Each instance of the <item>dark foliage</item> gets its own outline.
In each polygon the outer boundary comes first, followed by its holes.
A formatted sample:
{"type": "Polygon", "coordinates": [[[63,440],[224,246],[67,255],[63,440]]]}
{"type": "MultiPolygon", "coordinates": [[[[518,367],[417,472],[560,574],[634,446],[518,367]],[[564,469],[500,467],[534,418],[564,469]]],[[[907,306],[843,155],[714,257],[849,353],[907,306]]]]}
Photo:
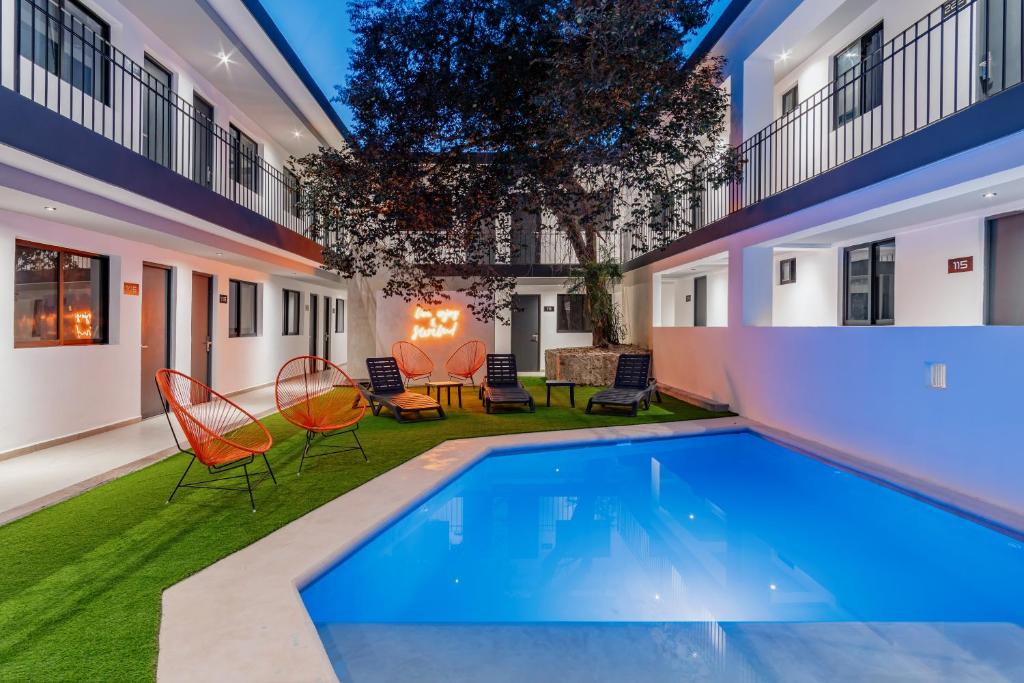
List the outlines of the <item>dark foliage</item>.
{"type": "MultiPolygon", "coordinates": [[[[350,79],[338,94],[354,111],[359,150],[327,150],[297,161],[303,181],[303,202],[331,243],[325,253],[328,266],[347,276],[389,273],[385,294],[436,303],[451,286],[445,277],[459,274],[479,319],[501,318],[508,307],[513,284],[492,265],[524,258],[516,254],[524,225],[571,249],[584,271],[619,254],[625,238],[636,252],[659,248],[692,228],[688,220],[703,188],[734,178],[740,165],[721,142],[728,99],[720,87],[722,64],[717,58],[688,66],[682,50],[688,35],[706,22],[709,0],[356,0],[351,6],[356,43],[350,79]],[[522,215],[544,217],[524,223],[522,215]]],[[[618,326],[613,319],[595,321],[594,343],[616,342],[618,326]]],[[[585,277],[589,302],[606,301],[608,278],[585,277]]],[[[603,304],[589,312],[596,319],[615,308],[603,304]]]]}

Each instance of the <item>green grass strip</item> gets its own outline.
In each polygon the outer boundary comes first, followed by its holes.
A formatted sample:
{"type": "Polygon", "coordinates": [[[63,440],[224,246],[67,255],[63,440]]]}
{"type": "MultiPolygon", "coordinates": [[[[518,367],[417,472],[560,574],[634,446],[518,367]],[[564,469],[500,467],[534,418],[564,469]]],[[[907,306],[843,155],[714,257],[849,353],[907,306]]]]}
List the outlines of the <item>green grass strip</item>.
{"type": "MultiPolygon", "coordinates": [[[[177,455],[0,528],[0,681],[147,681],[155,678],[161,598],[163,590],[307,513],[446,440],[504,434],[721,417],[667,397],[637,418],[609,414],[587,415],[582,411],[594,389],[577,388],[577,409],[570,409],[566,389],[553,390],[552,407],[545,409],[543,380],[526,380],[538,403],[536,414],[514,410],[486,416],[474,390],[463,390],[464,408],[451,407],[448,420],[408,424],[368,414],[359,431],[371,462],[365,463],[357,452],[308,460],[301,478],[295,475],[305,435],[275,414],[264,420],[276,443],[268,456],[280,483],[276,487],[268,480],[255,487],[257,513],[250,512],[247,493],[182,489],[170,505],[164,502],[187,463],[188,455],[177,455]]],[[[205,469],[194,467],[191,477],[206,475],[205,469]]],[[[216,651],[216,634],[210,634],[212,651],[216,651]]]]}

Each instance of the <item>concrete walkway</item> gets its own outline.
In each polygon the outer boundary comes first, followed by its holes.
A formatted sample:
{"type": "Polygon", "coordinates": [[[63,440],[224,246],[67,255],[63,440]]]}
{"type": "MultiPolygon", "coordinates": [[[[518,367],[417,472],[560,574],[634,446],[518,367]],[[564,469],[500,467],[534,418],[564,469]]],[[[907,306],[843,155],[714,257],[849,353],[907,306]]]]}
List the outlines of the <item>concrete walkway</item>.
{"type": "MultiPolygon", "coordinates": [[[[164,416],[159,415],[136,423],[70,442],[0,461],[0,525],[4,524],[69,498],[101,484],[157,461],[178,452],[164,416]]],[[[267,386],[236,395],[231,398],[252,414],[262,417],[275,411],[273,387],[267,386]]]]}

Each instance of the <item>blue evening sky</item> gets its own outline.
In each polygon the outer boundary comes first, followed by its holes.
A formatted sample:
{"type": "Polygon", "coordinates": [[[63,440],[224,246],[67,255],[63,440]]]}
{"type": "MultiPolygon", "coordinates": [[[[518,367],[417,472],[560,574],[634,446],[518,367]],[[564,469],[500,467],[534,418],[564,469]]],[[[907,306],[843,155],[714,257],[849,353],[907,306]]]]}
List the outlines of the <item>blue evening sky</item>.
{"type": "MultiPolygon", "coordinates": [[[[348,53],[354,40],[349,27],[347,0],[261,0],[261,2],[326,95],[332,99],[335,95],[334,86],[344,84],[349,60],[348,53]]],[[[712,10],[712,21],[689,42],[688,48],[694,48],[730,0],[716,0],[712,10]]],[[[335,104],[345,124],[351,128],[353,123],[351,113],[339,104],[335,104]]]]}

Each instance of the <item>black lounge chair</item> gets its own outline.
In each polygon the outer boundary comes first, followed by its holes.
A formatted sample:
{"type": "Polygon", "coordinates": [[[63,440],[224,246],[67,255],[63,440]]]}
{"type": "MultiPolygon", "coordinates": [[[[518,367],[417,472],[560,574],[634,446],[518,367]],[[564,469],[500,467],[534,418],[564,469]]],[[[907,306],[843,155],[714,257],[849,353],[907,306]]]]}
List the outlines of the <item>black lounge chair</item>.
{"type": "Polygon", "coordinates": [[[381,409],[387,407],[398,421],[405,421],[407,413],[421,413],[425,411],[437,411],[437,417],[424,419],[444,419],[446,415],[440,403],[428,396],[406,390],[395,358],[391,357],[367,358],[367,367],[370,379],[370,388],[363,390],[363,394],[368,402],[374,415],[380,415],[381,409]]]}
{"type": "Polygon", "coordinates": [[[527,405],[531,413],[536,411],[533,397],[518,380],[516,359],[513,354],[488,354],[486,360],[487,374],[484,379],[481,392],[486,413],[491,413],[492,407],[503,405],[527,405]]]}
{"type": "Polygon", "coordinates": [[[651,356],[644,354],[623,354],[619,356],[614,385],[595,394],[588,402],[586,413],[590,414],[594,405],[631,408],[631,416],[636,416],[641,407],[645,410],[649,409],[653,393],[657,394],[657,382],[650,377],[651,356]]]}

